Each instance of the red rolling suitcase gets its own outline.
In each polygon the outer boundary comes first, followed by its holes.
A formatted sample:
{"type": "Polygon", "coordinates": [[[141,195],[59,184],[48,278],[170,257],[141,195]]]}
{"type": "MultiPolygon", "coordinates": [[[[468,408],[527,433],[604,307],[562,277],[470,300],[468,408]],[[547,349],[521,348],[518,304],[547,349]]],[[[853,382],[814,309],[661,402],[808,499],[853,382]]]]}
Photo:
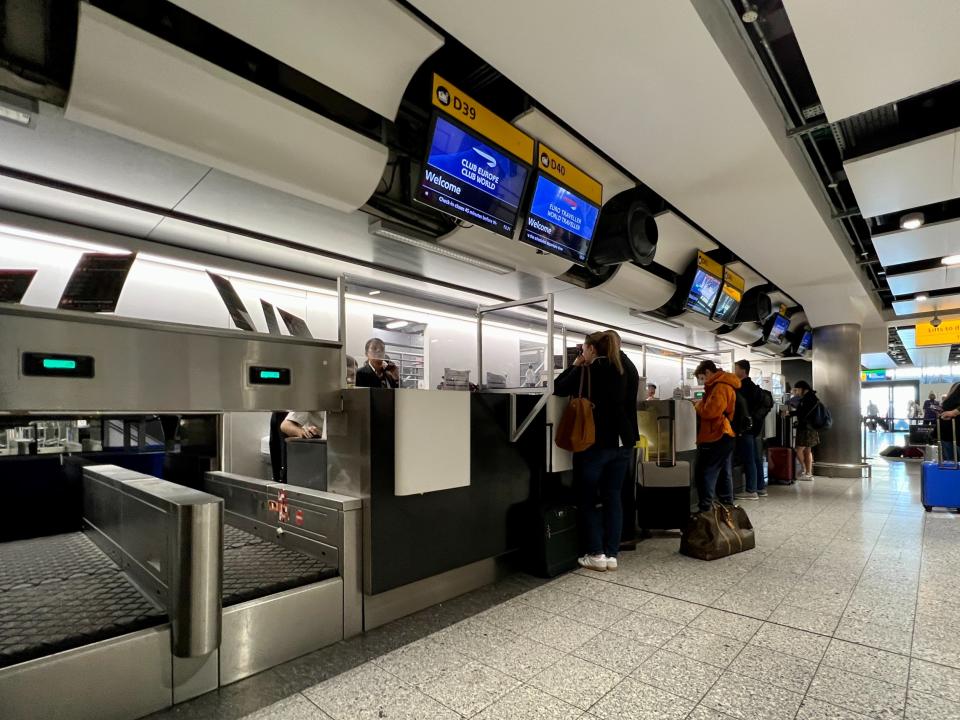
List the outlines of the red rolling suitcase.
{"type": "Polygon", "coordinates": [[[790,485],[796,481],[796,455],[791,441],[792,419],[783,417],[781,424],[783,429],[781,438],[782,446],[778,447],[769,447],[767,451],[768,469],[768,484],[790,485]]]}

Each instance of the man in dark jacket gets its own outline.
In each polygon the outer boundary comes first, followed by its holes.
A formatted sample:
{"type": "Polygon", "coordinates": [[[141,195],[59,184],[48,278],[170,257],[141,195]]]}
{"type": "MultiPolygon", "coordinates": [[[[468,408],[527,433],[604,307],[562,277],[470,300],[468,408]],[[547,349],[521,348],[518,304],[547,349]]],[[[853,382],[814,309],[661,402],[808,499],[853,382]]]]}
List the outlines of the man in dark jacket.
{"type": "MultiPolygon", "coordinates": [[[[639,373],[635,365],[621,349],[621,337],[615,330],[607,330],[617,349],[624,369],[624,377],[626,386],[625,401],[625,410],[628,420],[632,426],[634,436],[639,438],[639,426],[636,406],[639,399],[640,387],[640,378],[639,373]]],[[[636,523],[636,483],[635,479],[636,463],[632,460],[628,467],[625,480],[622,487],[622,500],[624,520],[622,534],[622,542],[628,544],[627,548],[635,546],[637,532],[636,523]]]]}
{"type": "Polygon", "coordinates": [[[756,500],[762,496],[767,496],[763,475],[762,462],[758,455],[756,437],[762,431],[763,419],[761,412],[763,401],[762,391],[749,376],[751,364],[746,359],[735,362],[734,373],[740,379],[741,385],[737,392],[747,403],[751,420],[751,427],[736,438],[736,452],[743,465],[746,483],[745,492],[736,494],[736,500],[756,500]]]}

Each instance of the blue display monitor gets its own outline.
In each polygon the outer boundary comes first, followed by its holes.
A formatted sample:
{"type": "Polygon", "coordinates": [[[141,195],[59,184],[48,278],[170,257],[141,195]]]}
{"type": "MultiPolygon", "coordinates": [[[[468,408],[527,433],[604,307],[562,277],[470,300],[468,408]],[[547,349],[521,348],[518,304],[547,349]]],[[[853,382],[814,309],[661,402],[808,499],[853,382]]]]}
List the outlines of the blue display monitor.
{"type": "Polygon", "coordinates": [[[789,320],[785,315],[777,314],[772,325],[770,332],[767,339],[767,342],[776,344],[780,344],[786,331],[789,327],[789,320]]]}
{"type": "Polygon", "coordinates": [[[686,308],[710,318],[721,284],[721,279],[712,274],[705,271],[702,267],[698,267],[686,302],[686,308]]]}
{"type": "Polygon", "coordinates": [[[432,122],[428,152],[415,196],[416,200],[452,216],[511,238],[514,232],[530,168],[525,164],[483,138],[441,115],[435,114],[432,122]]]}
{"type": "Polygon", "coordinates": [[[803,335],[798,347],[797,351],[800,356],[804,355],[812,349],[812,330],[806,330],[803,335]]]}
{"type": "Polygon", "coordinates": [[[601,208],[541,173],[537,173],[536,183],[521,240],[549,253],[563,257],[579,264],[585,264],[593,238],[601,208]]]}

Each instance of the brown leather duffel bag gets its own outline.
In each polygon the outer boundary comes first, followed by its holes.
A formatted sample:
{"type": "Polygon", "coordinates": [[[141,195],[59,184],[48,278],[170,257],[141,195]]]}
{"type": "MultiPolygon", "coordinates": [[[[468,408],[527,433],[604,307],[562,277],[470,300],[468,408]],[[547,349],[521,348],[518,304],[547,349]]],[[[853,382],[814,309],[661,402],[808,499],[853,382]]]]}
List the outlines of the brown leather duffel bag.
{"type": "Polygon", "coordinates": [[[729,506],[715,502],[709,510],[692,515],[688,524],[682,534],[680,550],[681,554],[704,560],[712,560],[755,548],[755,540],[753,527],[745,511],[740,506],[729,506]]]}

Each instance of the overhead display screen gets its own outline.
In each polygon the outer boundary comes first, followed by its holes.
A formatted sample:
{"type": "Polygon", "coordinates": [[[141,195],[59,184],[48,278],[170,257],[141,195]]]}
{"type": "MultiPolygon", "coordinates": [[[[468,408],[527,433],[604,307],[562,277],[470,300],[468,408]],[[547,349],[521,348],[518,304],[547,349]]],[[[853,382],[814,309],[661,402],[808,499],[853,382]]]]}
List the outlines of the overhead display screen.
{"type": "Polygon", "coordinates": [[[721,289],[717,297],[716,305],[712,314],[712,319],[727,324],[732,323],[736,317],[745,287],[745,283],[742,277],[725,267],[723,271],[723,281],[721,289]]]}
{"type": "Polygon", "coordinates": [[[427,153],[419,183],[414,196],[416,200],[457,218],[508,237],[513,237],[533,158],[534,141],[512,125],[494,114],[448,82],[434,74],[432,102],[436,109],[430,128],[427,153]]]}
{"type": "Polygon", "coordinates": [[[521,201],[529,172],[529,168],[456,124],[438,115],[435,119],[430,147],[417,195],[419,201],[473,224],[479,225],[505,236],[513,237],[521,201]]]}
{"type": "Polygon", "coordinates": [[[521,240],[542,250],[565,258],[579,264],[585,263],[599,218],[602,187],[598,182],[540,143],[539,150],[539,169],[521,240]]]}
{"type": "Polygon", "coordinates": [[[698,251],[697,267],[685,306],[688,309],[708,317],[712,314],[722,282],[722,267],[703,253],[698,251]]]}
{"type": "Polygon", "coordinates": [[[771,343],[778,344],[782,341],[784,334],[789,327],[789,320],[784,314],[776,314],[771,330],[768,336],[767,341],[771,343]]]}
{"type": "Polygon", "coordinates": [[[797,350],[799,355],[804,355],[812,349],[812,330],[806,330],[803,335],[797,350]]]}

